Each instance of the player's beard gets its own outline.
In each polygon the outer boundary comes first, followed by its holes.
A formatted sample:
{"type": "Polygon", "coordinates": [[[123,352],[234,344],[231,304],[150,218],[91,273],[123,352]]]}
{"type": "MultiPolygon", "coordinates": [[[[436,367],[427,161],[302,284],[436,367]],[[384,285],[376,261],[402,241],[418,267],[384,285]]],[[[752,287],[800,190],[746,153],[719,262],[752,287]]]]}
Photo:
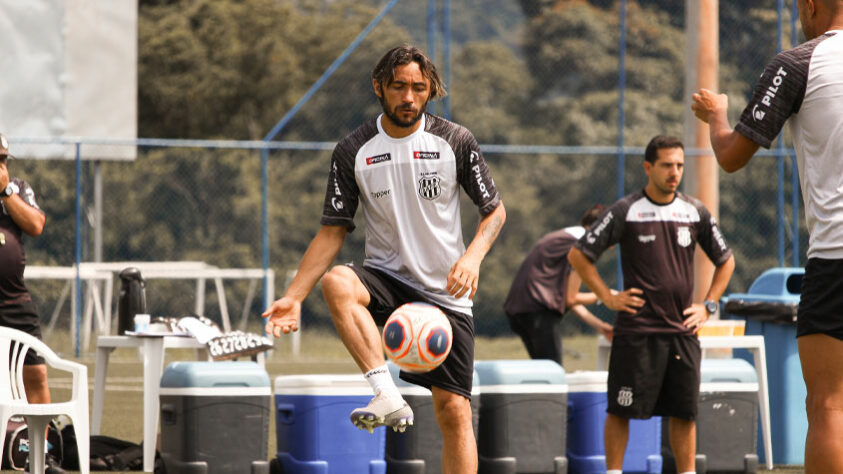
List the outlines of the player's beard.
{"type": "Polygon", "coordinates": [[[427,102],[420,108],[417,114],[408,120],[404,120],[400,119],[397,112],[406,106],[402,105],[396,106],[391,111],[382,96],[378,98],[384,113],[396,126],[404,128],[409,128],[415,125],[423,115],[426,109],[427,102]]]}

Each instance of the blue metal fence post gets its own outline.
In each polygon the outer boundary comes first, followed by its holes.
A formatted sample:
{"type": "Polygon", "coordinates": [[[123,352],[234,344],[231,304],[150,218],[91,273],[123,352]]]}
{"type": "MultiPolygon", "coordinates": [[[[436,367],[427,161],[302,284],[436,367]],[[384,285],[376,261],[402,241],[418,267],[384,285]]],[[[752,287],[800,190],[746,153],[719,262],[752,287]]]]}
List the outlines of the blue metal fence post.
{"type": "MultiPolygon", "coordinates": [[[[777,249],[778,265],[783,267],[784,263],[785,235],[784,210],[784,147],[783,138],[780,133],[777,143],[777,173],[778,177],[777,182],[777,249]]],[[[784,0],[777,0],[777,52],[782,51],[782,13],[784,6],[784,0]]]]}
{"type": "MultiPolygon", "coordinates": [[[[427,50],[428,56],[432,61],[436,62],[435,48],[436,40],[436,0],[428,0],[427,11],[427,20],[426,24],[427,28],[427,50]]],[[[436,114],[437,104],[434,102],[429,104],[429,112],[436,114]]]]}
{"type": "MultiPolygon", "coordinates": [[[[451,84],[451,37],[450,16],[451,4],[450,0],[443,0],[443,17],[442,21],[443,37],[443,70],[446,87],[450,88],[451,84]]],[[[447,120],[452,120],[451,109],[450,95],[446,95],[443,100],[443,115],[447,120]]]]}
{"type": "MultiPolygon", "coordinates": [[[[624,196],[625,158],[623,149],[625,144],[624,137],[625,116],[624,111],[625,71],[626,29],[626,0],[621,0],[620,4],[619,39],[619,68],[618,89],[619,93],[618,102],[618,121],[617,182],[618,200],[624,196]]],[[[618,249],[617,272],[617,285],[618,289],[623,289],[623,282],[622,265],[620,255],[620,249],[618,249]]]]}
{"type": "MultiPolygon", "coordinates": [[[[791,179],[792,197],[791,201],[792,211],[792,259],[794,267],[800,267],[800,250],[799,227],[800,214],[799,209],[799,202],[800,190],[797,159],[795,152],[791,146],[791,179]]],[[[796,0],[793,0],[791,8],[791,38],[792,40],[791,47],[795,47],[798,41],[797,26],[798,13],[796,0]]]]}
{"type": "Polygon", "coordinates": [[[269,268],[269,241],[268,218],[268,149],[265,148],[261,150],[261,234],[262,244],[262,268],[264,272],[263,285],[264,290],[263,294],[264,304],[264,309],[268,308],[272,302],[270,296],[269,280],[266,275],[269,268]]]}
{"type": "Polygon", "coordinates": [[[74,261],[76,268],[76,305],[74,309],[76,330],[75,337],[75,356],[80,358],[80,342],[82,303],[82,292],[80,271],[82,255],[82,236],[81,232],[82,220],[82,205],[81,201],[82,189],[81,142],[76,142],[76,182],[75,211],[75,254],[74,261]]]}

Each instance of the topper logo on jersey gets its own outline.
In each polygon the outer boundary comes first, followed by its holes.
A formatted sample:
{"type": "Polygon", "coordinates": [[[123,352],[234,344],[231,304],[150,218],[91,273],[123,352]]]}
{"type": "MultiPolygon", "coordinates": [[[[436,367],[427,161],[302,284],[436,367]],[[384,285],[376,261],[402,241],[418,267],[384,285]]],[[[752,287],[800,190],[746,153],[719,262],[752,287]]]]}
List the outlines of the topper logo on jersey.
{"type": "Polygon", "coordinates": [[[428,176],[422,177],[419,181],[419,195],[425,199],[430,200],[436,199],[441,193],[440,177],[433,175],[435,176],[428,176]]]}
{"type": "Polygon", "coordinates": [[[387,153],[379,155],[368,157],[365,159],[367,166],[387,161],[391,161],[391,157],[390,153],[387,153]]]}
{"type": "Polygon", "coordinates": [[[688,227],[682,226],[677,228],[677,242],[680,246],[685,247],[689,246],[692,242],[690,228],[688,227]]]}
{"type": "Polygon", "coordinates": [[[425,160],[437,160],[441,158],[439,152],[419,151],[414,151],[413,153],[414,159],[425,160]]]}
{"type": "MultiPolygon", "coordinates": [[[[761,100],[761,103],[769,108],[772,104],[772,101],[776,96],[787,74],[783,67],[780,67],[772,80],[772,85],[767,88],[764,95],[761,100]]],[[[753,108],[753,118],[756,120],[763,120],[767,112],[758,109],[760,104],[756,104],[753,108]]]]}

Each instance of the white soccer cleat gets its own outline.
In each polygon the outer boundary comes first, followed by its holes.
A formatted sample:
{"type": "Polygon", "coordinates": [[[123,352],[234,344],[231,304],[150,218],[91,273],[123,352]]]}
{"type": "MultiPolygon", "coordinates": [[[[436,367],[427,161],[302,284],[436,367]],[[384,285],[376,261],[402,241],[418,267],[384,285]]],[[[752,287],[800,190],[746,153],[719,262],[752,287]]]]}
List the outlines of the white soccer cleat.
{"type": "Polygon", "coordinates": [[[400,397],[390,396],[379,391],[371,400],[367,406],[362,408],[358,408],[352,411],[350,417],[352,423],[361,430],[366,430],[371,434],[376,427],[385,426],[391,427],[395,432],[404,432],[407,426],[413,425],[413,413],[411,407],[400,397]]]}

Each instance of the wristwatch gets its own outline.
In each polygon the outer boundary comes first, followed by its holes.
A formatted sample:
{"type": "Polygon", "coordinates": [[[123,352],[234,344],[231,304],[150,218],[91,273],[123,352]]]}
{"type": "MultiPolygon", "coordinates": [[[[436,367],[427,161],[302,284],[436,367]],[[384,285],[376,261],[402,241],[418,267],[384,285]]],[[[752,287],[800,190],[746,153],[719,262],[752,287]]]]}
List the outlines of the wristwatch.
{"type": "Polygon", "coordinates": [[[706,311],[710,315],[712,315],[716,313],[719,307],[719,303],[713,300],[705,300],[703,303],[704,306],[706,311]]]}
{"type": "Polygon", "coordinates": [[[10,182],[1,192],[0,190],[0,198],[6,197],[10,197],[14,192],[14,188],[10,182]]]}

